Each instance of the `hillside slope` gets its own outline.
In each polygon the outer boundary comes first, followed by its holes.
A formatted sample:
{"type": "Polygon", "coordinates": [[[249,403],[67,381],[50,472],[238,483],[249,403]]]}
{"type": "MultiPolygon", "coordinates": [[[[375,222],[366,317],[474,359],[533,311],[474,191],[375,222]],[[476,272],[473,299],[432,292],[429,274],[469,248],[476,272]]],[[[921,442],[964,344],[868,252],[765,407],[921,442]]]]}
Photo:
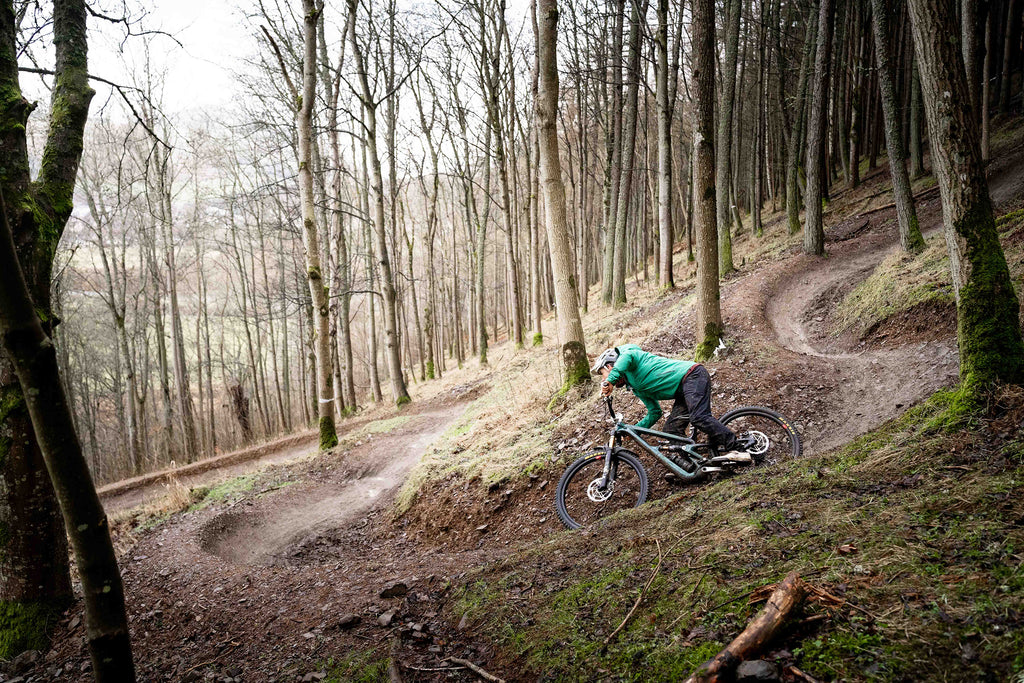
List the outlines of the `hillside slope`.
{"type": "MultiPolygon", "coordinates": [[[[812,606],[773,651],[773,659],[823,680],[933,679],[996,680],[1021,670],[1022,573],[1024,398],[1007,391],[988,414],[946,417],[947,388],[956,378],[955,342],[950,330],[876,338],[836,327],[847,301],[865,300],[856,290],[895,277],[890,293],[916,292],[916,283],[943,276],[935,248],[914,259],[889,257],[897,235],[884,172],[877,171],[856,190],[836,193],[826,215],[828,258],[805,257],[778,213],[767,220],[763,239],[740,233],[733,246],[740,269],[723,284],[727,345],[713,361],[716,413],[743,404],[768,404],[790,417],[806,440],[806,459],[687,487],[666,482],[653,462],[651,502],[588,531],[563,533],[553,510],[553,487],[566,464],[606,434],[607,426],[592,387],[574,391],[549,412],[545,405],[560,383],[556,345],[516,352],[506,344],[492,347],[489,367],[471,362],[413,390],[414,406],[355,430],[332,452],[191,491],[171,487],[177,502],[123,516],[118,537],[137,658],[145,677],[179,680],[380,680],[395,666],[406,680],[476,680],[444,658],[465,657],[511,680],[672,680],[687,673],[738,632],[756,607],[744,603],[748,593],[795,570],[845,603],[830,610],[812,606]],[[654,571],[660,551],[661,564],[636,615],[602,654],[600,644],[621,622],[654,571]],[[403,485],[388,465],[413,466],[403,485]],[[358,514],[340,507],[358,501],[358,514]]],[[[630,306],[617,311],[592,303],[584,322],[590,351],[632,340],[653,351],[685,357],[693,347],[693,268],[677,251],[678,289],[665,293],[636,278],[629,288],[630,306]]],[[[1015,279],[1024,271],[1019,226],[1023,126],[1001,135],[992,179],[1015,279]]],[[[64,615],[53,650],[15,673],[88,680],[79,605],[64,615]]],[[[880,330],[917,305],[913,296],[893,295],[870,307],[880,330]]],[[[938,225],[940,205],[927,180],[916,187],[923,227],[938,225]]],[[[628,418],[640,417],[642,406],[619,396],[628,418]]]]}

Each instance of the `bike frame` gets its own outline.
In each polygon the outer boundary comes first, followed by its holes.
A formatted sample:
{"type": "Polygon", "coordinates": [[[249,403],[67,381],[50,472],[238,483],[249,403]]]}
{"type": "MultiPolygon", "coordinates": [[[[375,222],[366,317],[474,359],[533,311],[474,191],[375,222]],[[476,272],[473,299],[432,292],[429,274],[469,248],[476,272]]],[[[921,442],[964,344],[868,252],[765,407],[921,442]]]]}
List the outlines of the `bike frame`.
{"type": "Polygon", "coordinates": [[[613,452],[620,442],[623,436],[628,436],[646,452],[654,457],[672,472],[682,479],[692,479],[701,474],[701,463],[707,459],[696,450],[699,448],[710,448],[709,444],[696,442],[691,438],[641,427],[624,422],[621,417],[615,414],[612,405],[612,399],[609,395],[606,400],[609,411],[615,423],[609,442],[609,451],[613,452]],[[688,472],[674,463],[656,447],[649,444],[641,437],[645,435],[670,441],[683,446],[683,450],[688,454],[696,466],[693,472],[688,472]]]}

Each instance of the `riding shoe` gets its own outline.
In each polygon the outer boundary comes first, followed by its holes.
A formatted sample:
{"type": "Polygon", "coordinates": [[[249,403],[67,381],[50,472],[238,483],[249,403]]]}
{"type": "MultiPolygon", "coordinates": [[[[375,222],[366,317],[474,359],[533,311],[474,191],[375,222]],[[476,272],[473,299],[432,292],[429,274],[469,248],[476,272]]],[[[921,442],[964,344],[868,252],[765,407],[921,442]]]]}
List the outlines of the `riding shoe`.
{"type": "Polygon", "coordinates": [[[731,462],[742,463],[753,463],[753,458],[747,451],[733,450],[720,454],[719,459],[727,460],[731,462]]]}

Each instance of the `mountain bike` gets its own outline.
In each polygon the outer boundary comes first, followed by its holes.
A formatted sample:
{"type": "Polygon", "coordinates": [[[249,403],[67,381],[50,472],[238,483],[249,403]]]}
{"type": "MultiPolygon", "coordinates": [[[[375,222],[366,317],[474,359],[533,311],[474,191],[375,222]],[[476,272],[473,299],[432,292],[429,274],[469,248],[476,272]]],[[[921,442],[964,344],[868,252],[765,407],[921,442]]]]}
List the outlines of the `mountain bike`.
{"type": "Polygon", "coordinates": [[[621,414],[614,413],[612,397],[608,396],[606,402],[613,426],[606,446],[581,457],[569,465],[559,481],[556,491],[556,505],[558,516],[567,528],[577,529],[618,511],[639,506],[646,501],[648,490],[648,475],[637,454],[622,447],[623,437],[630,437],[642,450],[655,458],[680,480],[690,483],[713,473],[723,473],[758,464],[771,464],[800,456],[802,452],[800,437],[787,418],[766,407],[741,407],[728,411],[719,419],[737,435],[743,449],[752,456],[752,462],[739,462],[719,453],[709,442],[696,440],[697,430],[691,427],[687,430],[693,436],[671,434],[626,423],[621,414]]]}

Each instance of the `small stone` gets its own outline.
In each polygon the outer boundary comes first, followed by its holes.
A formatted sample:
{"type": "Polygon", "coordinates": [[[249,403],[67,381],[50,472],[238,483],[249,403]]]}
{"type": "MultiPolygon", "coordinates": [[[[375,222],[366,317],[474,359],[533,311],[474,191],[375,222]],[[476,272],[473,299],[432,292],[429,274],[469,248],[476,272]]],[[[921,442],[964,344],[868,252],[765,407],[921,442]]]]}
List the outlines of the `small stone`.
{"type": "Polygon", "coordinates": [[[159,575],[162,577],[167,577],[171,573],[169,568],[163,568],[165,569],[160,570],[159,575]]]}
{"type": "Polygon", "coordinates": [[[456,628],[460,631],[464,630],[468,627],[469,621],[468,617],[468,613],[464,613],[459,622],[456,628]]]}
{"type": "Polygon", "coordinates": [[[361,617],[352,613],[342,616],[337,625],[341,629],[348,629],[353,627],[361,622],[361,617]]]}
{"type": "Polygon", "coordinates": [[[479,532],[485,532],[488,528],[489,524],[484,524],[477,527],[475,529],[479,532]]]}
{"type": "Polygon", "coordinates": [[[380,594],[381,598],[404,597],[408,592],[408,587],[404,582],[398,581],[384,587],[380,594]]]}
{"type": "Polygon", "coordinates": [[[80,617],[75,616],[69,624],[69,630],[73,630],[78,627],[81,622],[80,617]]]}
{"type": "Polygon", "coordinates": [[[775,683],[781,681],[779,670],[777,666],[773,663],[762,660],[749,660],[741,663],[736,671],[736,683],[775,683]]]}
{"type": "Polygon", "coordinates": [[[306,639],[311,639],[315,638],[315,634],[311,632],[307,632],[302,634],[302,637],[306,639]]]}
{"type": "Polygon", "coordinates": [[[378,616],[377,621],[380,626],[385,627],[390,626],[394,619],[396,615],[396,609],[392,609],[385,612],[378,616]]]}

